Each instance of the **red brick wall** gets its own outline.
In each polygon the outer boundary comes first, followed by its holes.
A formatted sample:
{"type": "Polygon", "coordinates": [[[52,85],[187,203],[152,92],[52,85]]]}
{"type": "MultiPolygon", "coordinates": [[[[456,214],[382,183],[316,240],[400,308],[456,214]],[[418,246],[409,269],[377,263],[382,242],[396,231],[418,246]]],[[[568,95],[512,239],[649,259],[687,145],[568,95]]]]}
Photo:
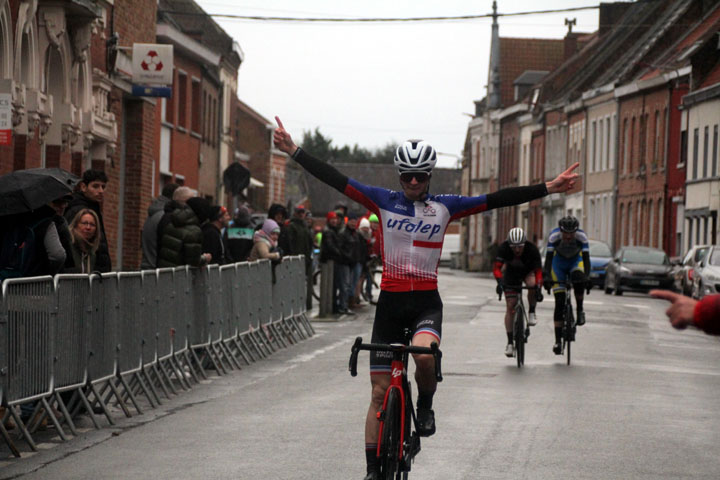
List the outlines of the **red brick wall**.
{"type": "Polygon", "coordinates": [[[156,24],[157,0],[125,0],[114,2],[112,26],[119,35],[121,46],[132,46],[133,43],[154,43],[156,39],[156,24]]]}
{"type": "MultiPolygon", "coordinates": [[[[667,89],[659,89],[624,98],[620,103],[620,136],[618,194],[618,213],[622,210],[624,214],[618,217],[620,222],[624,222],[624,228],[616,228],[616,246],[629,245],[632,232],[633,244],[646,246],[659,247],[658,238],[659,219],[658,214],[658,204],[665,205],[665,191],[666,173],[662,163],[667,143],[665,133],[666,119],[664,115],[669,105],[669,93],[667,89]],[[634,117],[635,128],[630,140],[630,158],[624,158],[626,135],[624,131],[625,119],[631,125],[634,117]],[[656,156],[655,147],[655,136],[656,132],[655,117],[656,111],[660,114],[659,149],[656,156]],[[623,164],[628,161],[628,172],[623,174],[623,164]],[[632,206],[632,216],[627,214],[628,205],[632,206]],[[652,201],[652,213],[649,209],[652,201]]],[[[663,207],[663,215],[667,218],[667,210],[663,207]]],[[[664,226],[668,220],[663,220],[664,226]]]]}
{"type": "Polygon", "coordinates": [[[669,122],[667,130],[667,168],[666,172],[667,192],[664,211],[667,212],[664,228],[664,243],[667,253],[672,256],[678,253],[678,248],[676,235],[677,203],[672,203],[672,198],[676,196],[684,197],[685,193],[686,167],[677,168],[681,158],[681,121],[682,113],[679,108],[683,97],[688,91],[688,85],[684,84],[673,88],[670,95],[669,122]]]}
{"type": "MultiPolygon", "coordinates": [[[[530,166],[530,184],[533,185],[544,182],[545,156],[544,129],[533,133],[532,138],[530,166]]],[[[527,233],[528,238],[534,242],[538,239],[543,239],[545,235],[543,231],[542,199],[538,199],[530,202],[528,224],[529,231],[527,233]]]]}
{"type": "MultiPolygon", "coordinates": [[[[518,185],[520,146],[520,132],[516,117],[512,116],[505,119],[501,122],[501,128],[499,162],[498,173],[499,183],[498,188],[506,188],[518,185]]],[[[505,232],[514,227],[516,216],[517,206],[500,209],[497,216],[498,226],[498,242],[504,241],[505,236],[505,232]]]]}
{"type": "Polygon", "coordinates": [[[270,134],[262,121],[255,116],[241,108],[236,104],[236,114],[240,121],[239,143],[236,148],[245,153],[250,155],[249,167],[252,176],[266,185],[262,188],[254,189],[254,199],[257,204],[252,206],[261,211],[266,210],[270,204],[269,194],[271,153],[270,152],[270,134]]]}
{"type": "Polygon", "coordinates": [[[13,171],[14,157],[14,143],[8,146],[4,146],[0,147],[0,175],[3,175],[13,171]]]}
{"type": "Polygon", "coordinates": [[[126,136],[124,203],[123,257],[122,265],[123,269],[138,269],[141,258],[141,232],[143,224],[147,217],[147,209],[152,198],[152,176],[153,162],[157,136],[155,134],[155,107],[150,103],[140,100],[126,102],[126,136]]]}
{"type": "MultiPolygon", "coordinates": [[[[184,175],[184,185],[197,190],[199,186],[199,164],[201,141],[200,132],[192,132],[192,77],[202,78],[202,71],[200,65],[176,53],[174,57],[175,67],[172,97],[167,101],[173,104],[168,108],[166,121],[173,125],[173,130],[171,134],[170,159],[170,170],[175,174],[184,175]],[[178,124],[180,117],[180,100],[181,96],[178,70],[182,70],[186,75],[186,82],[184,83],[185,99],[184,108],[185,122],[182,126],[178,124]]],[[[158,131],[157,144],[159,145],[160,112],[158,107],[157,119],[155,119],[158,131]]],[[[156,173],[156,178],[159,178],[159,169],[156,173]]]]}

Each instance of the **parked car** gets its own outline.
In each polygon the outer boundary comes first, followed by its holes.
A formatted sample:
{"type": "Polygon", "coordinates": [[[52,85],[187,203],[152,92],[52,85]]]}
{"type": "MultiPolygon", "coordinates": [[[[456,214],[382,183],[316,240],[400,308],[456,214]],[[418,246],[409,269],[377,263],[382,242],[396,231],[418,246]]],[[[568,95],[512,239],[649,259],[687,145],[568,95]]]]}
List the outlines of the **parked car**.
{"type": "Polygon", "coordinates": [[[694,267],[702,260],[710,246],[708,245],[696,245],[689,249],[682,261],[675,274],[675,284],[677,289],[683,294],[691,297],[693,285],[693,280],[692,276],[694,267]]]}
{"type": "Polygon", "coordinates": [[[604,284],[606,272],[606,268],[612,257],[612,252],[608,244],[604,242],[595,240],[589,240],[590,256],[591,265],[590,278],[594,286],[602,288],[604,284]]]}
{"type": "Polygon", "coordinates": [[[674,279],[672,275],[672,266],[666,253],[659,249],[647,247],[631,246],[619,249],[607,267],[604,289],[606,294],[614,293],[621,296],[625,291],[633,291],[646,292],[652,289],[673,289],[674,279]]]}
{"type": "Polygon", "coordinates": [[[712,246],[706,249],[706,253],[701,261],[694,267],[692,275],[693,286],[692,291],[692,296],[698,299],[710,294],[720,293],[720,246],[712,246]]]}

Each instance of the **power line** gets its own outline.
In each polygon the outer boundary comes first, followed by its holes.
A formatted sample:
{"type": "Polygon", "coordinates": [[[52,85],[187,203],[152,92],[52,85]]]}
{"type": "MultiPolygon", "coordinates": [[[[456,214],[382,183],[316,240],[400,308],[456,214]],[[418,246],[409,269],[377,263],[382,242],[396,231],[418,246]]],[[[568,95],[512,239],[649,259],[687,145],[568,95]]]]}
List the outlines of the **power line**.
{"type": "MultiPolygon", "coordinates": [[[[176,15],[201,16],[207,16],[226,19],[237,20],[269,21],[282,22],[294,22],[298,23],[311,22],[344,23],[387,23],[410,22],[449,21],[476,20],[474,19],[492,18],[493,14],[449,16],[414,17],[400,18],[354,18],[290,17],[246,15],[197,12],[187,12],[168,10],[161,10],[157,13],[176,15]]],[[[498,17],[520,16],[541,14],[564,13],[585,10],[598,9],[599,5],[578,7],[562,9],[533,11],[509,13],[497,13],[498,17]]]]}

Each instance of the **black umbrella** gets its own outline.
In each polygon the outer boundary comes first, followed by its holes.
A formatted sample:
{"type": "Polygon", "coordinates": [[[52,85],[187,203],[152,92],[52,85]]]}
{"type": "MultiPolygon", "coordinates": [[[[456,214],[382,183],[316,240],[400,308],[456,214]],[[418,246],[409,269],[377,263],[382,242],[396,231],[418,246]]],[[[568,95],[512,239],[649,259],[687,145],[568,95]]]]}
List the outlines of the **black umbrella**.
{"type": "Polygon", "coordinates": [[[37,168],[15,171],[0,177],[0,216],[26,212],[34,210],[52,201],[72,193],[73,189],[79,178],[71,173],[59,168],[37,168]]]}

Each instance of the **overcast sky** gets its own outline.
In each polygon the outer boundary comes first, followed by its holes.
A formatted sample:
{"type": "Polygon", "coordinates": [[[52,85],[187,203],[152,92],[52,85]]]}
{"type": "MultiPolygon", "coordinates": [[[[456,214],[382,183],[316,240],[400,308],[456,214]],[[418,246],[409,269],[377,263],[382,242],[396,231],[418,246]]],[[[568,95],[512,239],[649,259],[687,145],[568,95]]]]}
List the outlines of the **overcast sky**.
{"type": "MultiPolygon", "coordinates": [[[[462,151],[470,112],[474,111],[473,101],[485,97],[492,19],[406,23],[294,23],[216,18],[217,22],[238,42],[246,57],[238,73],[238,96],[270,121],[277,114],[298,144],[304,131],[318,128],[338,146],[356,144],[371,149],[413,138],[425,139],[447,156],[441,157],[441,166],[453,166],[462,151]]],[[[208,13],[289,17],[378,18],[478,15],[492,13],[492,0],[365,0],[361,1],[289,0],[196,0],[208,13]]],[[[578,18],[574,31],[591,32],[597,29],[598,9],[562,13],[499,18],[501,37],[561,38],[567,33],[564,18],[578,18]]],[[[508,13],[599,5],[598,0],[554,0],[550,2],[519,0],[498,0],[498,13],[508,13]]]]}

